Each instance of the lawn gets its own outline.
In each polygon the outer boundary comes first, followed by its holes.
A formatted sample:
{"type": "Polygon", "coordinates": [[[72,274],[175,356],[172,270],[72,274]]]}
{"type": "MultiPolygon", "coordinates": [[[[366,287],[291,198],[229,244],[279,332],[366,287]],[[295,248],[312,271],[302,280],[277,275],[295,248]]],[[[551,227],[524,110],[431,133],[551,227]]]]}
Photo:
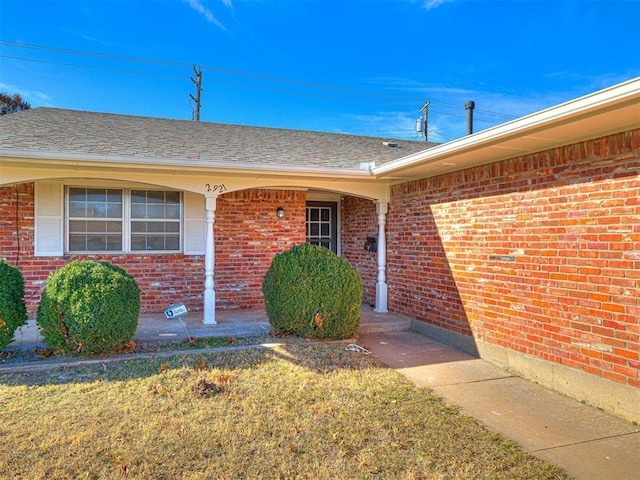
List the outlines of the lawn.
{"type": "Polygon", "coordinates": [[[288,344],[272,349],[252,349],[121,362],[28,375],[0,374],[0,404],[2,408],[0,427],[0,478],[57,479],[139,478],[144,479],[269,479],[280,478],[341,479],[567,479],[559,469],[524,452],[519,446],[490,431],[432,394],[428,389],[418,388],[371,356],[345,350],[343,344],[288,344]]]}

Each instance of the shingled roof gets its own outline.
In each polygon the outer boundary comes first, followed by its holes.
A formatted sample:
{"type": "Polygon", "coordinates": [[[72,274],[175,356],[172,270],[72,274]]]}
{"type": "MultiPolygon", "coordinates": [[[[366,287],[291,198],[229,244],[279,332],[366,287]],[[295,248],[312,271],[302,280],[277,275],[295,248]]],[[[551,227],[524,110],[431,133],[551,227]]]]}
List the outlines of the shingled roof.
{"type": "Polygon", "coordinates": [[[180,165],[180,160],[205,165],[216,162],[236,162],[248,164],[295,167],[325,167],[357,169],[361,164],[374,162],[376,166],[438,145],[432,143],[330,133],[166,119],[48,108],[37,108],[0,117],[0,146],[4,151],[11,150],[59,154],[60,159],[65,159],[65,154],[104,155],[130,161],[135,158],[173,160],[180,165]]]}

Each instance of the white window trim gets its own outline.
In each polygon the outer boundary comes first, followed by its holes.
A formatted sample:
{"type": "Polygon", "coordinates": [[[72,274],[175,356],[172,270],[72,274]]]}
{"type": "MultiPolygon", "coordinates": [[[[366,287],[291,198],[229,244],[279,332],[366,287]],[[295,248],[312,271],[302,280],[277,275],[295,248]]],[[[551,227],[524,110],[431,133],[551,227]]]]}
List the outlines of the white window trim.
{"type": "Polygon", "coordinates": [[[137,185],[134,186],[130,185],[126,186],[91,182],[84,184],[64,184],[63,193],[64,191],[63,205],[64,210],[63,221],[64,243],[64,253],[69,255],[116,254],[156,255],[171,254],[179,254],[184,253],[185,247],[185,217],[184,206],[185,202],[183,192],[178,190],[148,185],[141,186],[137,185]],[[70,251],[69,246],[69,188],[94,188],[115,189],[123,191],[123,207],[122,250],[70,251]],[[176,250],[131,250],[131,190],[160,191],[178,192],[180,196],[180,226],[179,230],[180,234],[180,249],[176,250]]]}

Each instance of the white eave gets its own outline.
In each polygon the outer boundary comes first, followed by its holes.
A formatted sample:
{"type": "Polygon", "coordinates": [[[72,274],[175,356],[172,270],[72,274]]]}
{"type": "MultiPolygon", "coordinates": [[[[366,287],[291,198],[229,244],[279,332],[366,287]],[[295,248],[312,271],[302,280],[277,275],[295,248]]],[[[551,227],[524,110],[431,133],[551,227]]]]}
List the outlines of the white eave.
{"type": "Polygon", "coordinates": [[[401,158],[372,169],[372,173],[378,178],[382,178],[398,183],[414,179],[425,178],[471,167],[495,162],[589,139],[633,129],[640,127],[640,77],[615,86],[518,119],[409,156],[401,158]]]}
{"type": "Polygon", "coordinates": [[[294,164],[272,164],[203,159],[149,156],[134,156],[35,150],[0,147],[0,158],[22,160],[30,160],[34,164],[43,163],[49,166],[58,164],[65,167],[102,167],[139,168],[143,165],[145,169],[172,170],[178,169],[195,172],[203,171],[236,172],[240,171],[264,175],[290,175],[313,176],[342,177],[362,177],[371,178],[371,172],[355,168],[328,167],[294,164]]]}

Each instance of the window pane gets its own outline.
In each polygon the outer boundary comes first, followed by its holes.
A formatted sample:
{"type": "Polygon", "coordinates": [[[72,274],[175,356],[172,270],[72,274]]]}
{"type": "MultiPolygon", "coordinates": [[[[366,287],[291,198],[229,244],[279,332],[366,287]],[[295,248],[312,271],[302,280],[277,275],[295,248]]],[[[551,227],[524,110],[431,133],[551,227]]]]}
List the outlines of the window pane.
{"type": "Polygon", "coordinates": [[[70,188],[69,191],[69,197],[70,201],[73,201],[86,202],[86,189],[78,188],[70,188]]]}
{"type": "Polygon", "coordinates": [[[118,221],[108,221],[110,222],[106,222],[107,226],[107,232],[121,234],[122,232],[122,222],[118,221]]]}
{"type": "Polygon", "coordinates": [[[87,203],[87,217],[92,218],[106,218],[106,203],[97,203],[93,202],[91,203],[87,203]]]}
{"type": "Polygon", "coordinates": [[[86,251],[86,236],[78,235],[69,235],[69,250],[75,252],[86,251]]]}
{"type": "Polygon", "coordinates": [[[321,235],[324,236],[329,236],[330,232],[330,225],[328,224],[321,224],[321,235]]]}
{"type": "Polygon", "coordinates": [[[147,208],[147,214],[146,218],[164,218],[164,206],[160,205],[148,205],[147,208]]]}
{"type": "Polygon", "coordinates": [[[162,222],[149,222],[147,223],[146,224],[146,228],[147,232],[165,232],[165,227],[164,229],[165,224],[162,222]]]}
{"type": "Polygon", "coordinates": [[[165,250],[164,241],[164,236],[151,236],[151,235],[147,237],[147,249],[150,250],[165,250]]]}
{"type": "Polygon", "coordinates": [[[106,235],[101,236],[99,235],[87,235],[87,251],[102,251],[106,250],[107,241],[106,240],[106,235]]]}
{"type": "Polygon", "coordinates": [[[69,232],[74,233],[87,232],[87,228],[86,221],[69,221],[69,232]]]}
{"type": "Polygon", "coordinates": [[[110,251],[121,251],[122,249],[122,237],[121,235],[115,236],[110,234],[107,238],[107,250],[110,251]]]}
{"type": "Polygon", "coordinates": [[[313,236],[318,236],[319,234],[319,225],[317,224],[310,224],[310,235],[313,236]]]}
{"type": "Polygon", "coordinates": [[[106,233],[107,229],[107,222],[87,222],[87,228],[89,233],[106,233]]]}
{"type": "Polygon", "coordinates": [[[121,218],[122,216],[122,204],[120,203],[111,203],[107,204],[107,217],[110,218],[121,218]]]}
{"type": "Polygon", "coordinates": [[[326,208],[322,208],[324,209],[321,209],[321,220],[324,221],[329,221],[330,219],[330,210],[326,208]]]}
{"type": "Polygon", "coordinates": [[[180,248],[180,240],[179,236],[171,236],[166,238],[166,249],[169,250],[179,250],[180,248]]]}
{"type": "Polygon", "coordinates": [[[92,202],[106,202],[106,189],[87,189],[87,201],[92,202]]]}
{"type": "Polygon", "coordinates": [[[319,210],[315,208],[311,209],[307,211],[310,213],[310,220],[313,221],[318,221],[319,219],[319,210]]]}
{"type": "Polygon", "coordinates": [[[165,225],[165,231],[169,233],[175,233],[179,234],[180,232],[180,223],[178,222],[167,222],[163,225],[165,225]]]}
{"type": "Polygon", "coordinates": [[[110,189],[106,191],[106,201],[112,203],[122,203],[122,191],[120,190],[110,189]]]}
{"type": "Polygon", "coordinates": [[[132,218],[146,218],[146,205],[144,204],[132,204],[131,209],[131,214],[132,218]]]}
{"type": "Polygon", "coordinates": [[[146,244],[145,242],[146,238],[145,236],[133,235],[131,238],[131,249],[135,251],[139,251],[146,250],[146,244]]]}
{"type": "Polygon", "coordinates": [[[164,203],[164,193],[166,192],[158,191],[148,191],[146,192],[147,196],[147,203],[164,203]]]}
{"type": "Polygon", "coordinates": [[[72,217],[85,217],[86,215],[86,203],[84,202],[79,202],[73,201],[69,203],[69,216],[72,217]]]}
{"type": "Polygon", "coordinates": [[[180,193],[178,192],[165,192],[166,198],[166,202],[167,204],[180,205],[180,193]]]}
{"type": "Polygon", "coordinates": [[[145,233],[146,231],[146,222],[141,222],[135,221],[137,222],[131,222],[131,231],[134,233],[145,233]]]}
{"type": "Polygon", "coordinates": [[[146,192],[141,190],[132,190],[131,193],[131,202],[134,203],[146,203],[146,192]]]}
{"type": "Polygon", "coordinates": [[[180,205],[178,204],[176,205],[167,205],[166,210],[166,214],[165,218],[170,219],[179,219],[180,217],[180,205]]]}

